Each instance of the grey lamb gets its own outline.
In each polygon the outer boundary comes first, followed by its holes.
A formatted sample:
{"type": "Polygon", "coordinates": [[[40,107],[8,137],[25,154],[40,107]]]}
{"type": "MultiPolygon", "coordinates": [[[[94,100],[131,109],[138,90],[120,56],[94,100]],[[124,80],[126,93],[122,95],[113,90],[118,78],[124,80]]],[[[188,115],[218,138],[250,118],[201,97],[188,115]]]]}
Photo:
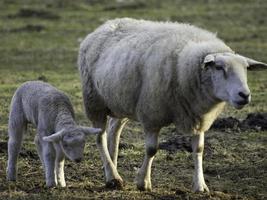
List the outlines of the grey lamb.
{"type": "Polygon", "coordinates": [[[47,187],[53,187],[58,184],[62,187],[66,186],[64,174],[64,160],[66,155],[70,160],[78,162],[82,160],[85,143],[85,136],[89,134],[96,134],[102,131],[101,129],[79,126],[76,123],[74,119],[74,111],[71,103],[69,99],[66,95],[49,84],[39,81],[30,81],[21,85],[16,91],[12,99],[9,118],[8,131],[9,135],[8,146],[8,156],[7,179],[11,181],[15,181],[17,176],[17,159],[21,146],[23,135],[27,128],[27,123],[32,123],[37,129],[37,135],[35,138],[35,142],[37,146],[38,153],[45,171],[46,183],[47,187]]]}

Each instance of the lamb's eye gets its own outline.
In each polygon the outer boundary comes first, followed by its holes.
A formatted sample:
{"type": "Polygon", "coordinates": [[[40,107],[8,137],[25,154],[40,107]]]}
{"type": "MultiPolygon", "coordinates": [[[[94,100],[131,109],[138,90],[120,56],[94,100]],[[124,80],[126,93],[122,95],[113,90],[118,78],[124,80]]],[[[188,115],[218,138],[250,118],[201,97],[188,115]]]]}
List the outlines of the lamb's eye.
{"type": "Polygon", "coordinates": [[[217,70],[224,70],[224,68],[222,66],[218,65],[216,65],[215,68],[217,70]]]}

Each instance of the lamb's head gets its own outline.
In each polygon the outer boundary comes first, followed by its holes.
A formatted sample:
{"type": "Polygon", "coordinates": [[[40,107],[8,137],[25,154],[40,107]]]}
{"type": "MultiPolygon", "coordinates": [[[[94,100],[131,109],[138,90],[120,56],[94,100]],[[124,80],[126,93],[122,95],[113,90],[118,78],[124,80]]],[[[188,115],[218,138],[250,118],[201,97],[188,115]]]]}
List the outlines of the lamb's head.
{"type": "Polygon", "coordinates": [[[225,101],[229,103],[237,109],[241,109],[242,108],[251,101],[251,95],[250,90],[247,83],[247,69],[254,68],[262,68],[266,67],[267,70],[267,64],[262,63],[233,53],[216,53],[214,54],[210,54],[205,57],[203,64],[204,72],[209,74],[212,87],[212,92],[214,96],[220,100],[225,101]]]}
{"type": "Polygon", "coordinates": [[[88,135],[97,134],[101,132],[102,130],[97,128],[93,128],[87,127],[78,126],[76,127],[72,127],[64,129],[61,130],[49,136],[43,138],[44,141],[51,142],[59,143],[64,153],[69,159],[73,161],[78,162],[82,161],[85,144],[86,136],[88,135]]]}

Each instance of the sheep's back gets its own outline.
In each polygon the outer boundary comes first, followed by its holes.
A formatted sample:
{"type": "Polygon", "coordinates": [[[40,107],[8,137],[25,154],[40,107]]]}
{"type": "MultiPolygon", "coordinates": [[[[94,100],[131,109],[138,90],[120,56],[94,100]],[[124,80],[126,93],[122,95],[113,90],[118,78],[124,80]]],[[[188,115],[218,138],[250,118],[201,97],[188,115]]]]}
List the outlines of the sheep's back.
{"type": "Polygon", "coordinates": [[[80,63],[83,62],[80,66],[81,75],[84,83],[89,82],[84,80],[90,79],[98,93],[104,100],[108,108],[114,113],[132,118],[138,118],[138,113],[142,110],[147,109],[143,113],[151,113],[156,117],[159,112],[165,114],[172,94],[173,86],[173,82],[175,78],[177,63],[180,53],[189,41],[198,42],[211,40],[215,39],[218,40],[215,35],[199,28],[186,24],[153,22],[141,20],[125,19],[117,19],[109,21],[87,36],[87,38],[82,42],[80,52],[80,63]],[[162,109],[156,111],[154,109],[162,109]]]}

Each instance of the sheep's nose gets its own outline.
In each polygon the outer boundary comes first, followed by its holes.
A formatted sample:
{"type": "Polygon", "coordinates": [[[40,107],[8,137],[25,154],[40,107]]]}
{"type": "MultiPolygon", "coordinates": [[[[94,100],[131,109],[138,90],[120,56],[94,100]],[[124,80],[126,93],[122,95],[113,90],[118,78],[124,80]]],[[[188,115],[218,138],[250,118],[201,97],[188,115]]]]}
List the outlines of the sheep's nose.
{"type": "Polygon", "coordinates": [[[82,160],[82,158],[78,158],[74,160],[76,163],[80,163],[82,160]]]}
{"type": "Polygon", "coordinates": [[[244,94],[246,93],[240,92],[238,93],[240,97],[241,97],[245,100],[247,101],[249,99],[250,93],[244,94]]]}
{"type": "Polygon", "coordinates": [[[248,97],[250,97],[250,93],[244,94],[246,93],[241,92],[237,93],[239,94],[239,96],[243,98],[243,100],[236,102],[240,105],[245,105],[249,103],[250,102],[250,98],[248,97]]]}

